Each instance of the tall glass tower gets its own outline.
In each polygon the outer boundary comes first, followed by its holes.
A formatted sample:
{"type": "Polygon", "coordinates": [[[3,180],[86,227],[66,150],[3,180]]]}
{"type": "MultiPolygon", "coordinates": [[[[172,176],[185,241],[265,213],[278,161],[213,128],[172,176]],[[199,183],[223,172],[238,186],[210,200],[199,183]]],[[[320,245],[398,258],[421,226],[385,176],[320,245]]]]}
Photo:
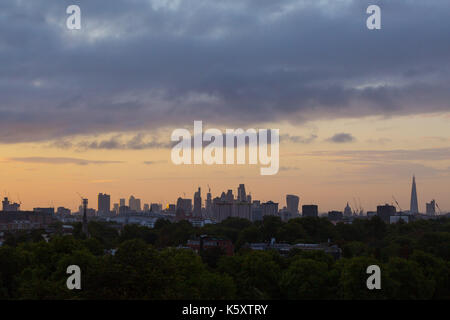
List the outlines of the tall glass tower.
{"type": "Polygon", "coordinates": [[[413,214],[419,213],[418,206],[417,194],[416,187],[415,176],[413,176],[412,185],[411,197],[410,208],[410,213],[413,214]]]}

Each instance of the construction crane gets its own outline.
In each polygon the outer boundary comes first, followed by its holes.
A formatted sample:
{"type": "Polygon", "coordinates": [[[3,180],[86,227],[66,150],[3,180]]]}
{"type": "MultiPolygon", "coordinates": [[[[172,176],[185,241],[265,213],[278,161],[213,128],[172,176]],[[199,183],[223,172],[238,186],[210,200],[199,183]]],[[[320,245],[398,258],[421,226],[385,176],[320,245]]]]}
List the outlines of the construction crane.
{"type": "Polygon", "coordinates": [[[393,199],[397,205],[398,209],[399,207],[400,212],[404,212],[403,211],[398,202],[394,196],[393,194],[392,197],[393,199]]]}
{"type": "Polygon", "coordinates": [[[353,200],[355,207],[354,205],[353,211],[353,215],[357,215],[357,211],[358,207],[356,200],[355,196],[354,198],[353,196],[353,200]]]}
{"type": "Polygon", "coordinates": [[[83,205],[84,208],[85,204],[87,207],[88,200],[87,198],[82,196],[80,193],[76,192],[79,197],[80,197],[82,205],[83,205]]]}
{"type": "Polygon", "coordinates": [[[440,216],[442,213],[442,212],[440,208],[436,202],[435,204],[438,209],[439,211],[440,216]]]}
{"type": "Polygon", "coordinates": [[[359,206],[359,215],[362,216],[364,211],[364,210],[362,206],[360,198],[358,196],[359,206]]]}

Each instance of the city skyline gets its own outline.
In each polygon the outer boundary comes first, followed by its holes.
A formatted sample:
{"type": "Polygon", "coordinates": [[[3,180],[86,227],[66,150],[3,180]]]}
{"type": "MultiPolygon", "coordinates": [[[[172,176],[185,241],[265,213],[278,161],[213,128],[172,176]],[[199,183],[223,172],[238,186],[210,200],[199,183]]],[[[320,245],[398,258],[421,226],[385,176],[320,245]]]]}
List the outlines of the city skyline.
{"type": "MultiPolygon", "coordinates": [[[[390,204],[395,207],[400,211],[413,213],[427,213],[430,205],[432,202],[435,209],[436,203],[439,211],[442,213],[448,212],[433,198],[423,202],[423,209],[418,203],[418,198],[416,182],[416,178],[413,174],[411,186],[410,201],[409,207],[405,206],[402,207],[393,194],[391,200],[379,201],[374,207],[366,208],[359,197],[354,197],[350,200],[345,201],[346,205],[325,209],[321,207],[319,202],[304,202],[300,194],[284,194],[281,201],[274,201],[275,198],[267,199],[261,199],[250,192],[246,193],[245,184],[241,184],[236,188],[227,188],[221,191],[216,194],[212,192],[209,183],[207,191],[201,192],[202,188],[198,187],[191,196],[184,192],[172,200],[167,202],[154,201],[135,196],[131,194],[124,197],[111,197],[110,193],[101,192],[96,195],[97,202],[94,202],[92,198],[77,193],[79,204],[73,208],[69,208],[74,212],[82,207],[82,201],[84,198],[91,199],[90,206],[100,213],[106,213],[114,211],[125,206],[136,212],[149,211],[153,205],[160,205],[163,210],[170,205],[179,206],[176,199],[185,199],[190,201],[190,211],[195,216],[202,217],[201,210],[206,209],[211,205],[213,200],[224,196],[224,192],[228,191],[233,196],[233,200],[252,203],[253,199],[263,203],[273,201],[279,205],[279,209],[285,208],[289,210],[290,205],[292,209],[295,206],[300,207],[303,205],[318,205],[318,213],[326,213],[332,211],[341,211],[345,213],[349,206],[353,213],[366,213],[369,211],[375,211],[378,205],[390,204]]],[[[7,197],[12,206],[20,205],[20,210],[31,210],[37,207],[47,207],[45,206],[33,206],[33,208],[24,206],[20,199],[17,204],[14,198],[7,197]]],[[[63,204],[54,206],[54,205],[47,206],[50,208],[65,207],[70,207],[63,204]]]]}

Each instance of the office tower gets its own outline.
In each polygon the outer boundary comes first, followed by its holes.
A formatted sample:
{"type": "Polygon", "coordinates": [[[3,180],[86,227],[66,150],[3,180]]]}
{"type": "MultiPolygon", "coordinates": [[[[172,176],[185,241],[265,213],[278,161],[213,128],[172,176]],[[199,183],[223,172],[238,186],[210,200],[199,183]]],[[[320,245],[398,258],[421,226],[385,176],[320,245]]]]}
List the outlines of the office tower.
{"type": "Polygon", "coordinates": [[[228,218],[233,216],[233,203],[228,201],[224,201],[219,198],[215,198],[213,201],[213,213],[214,219],[218,222],[220,222],[228,218]]]}
{"type": "Polygon", "coordinates": [[[110,195],[101,193],[99,193],[98,196],[98,212],[99,214],[103,213],[103,214],[111,212],[110,211],[110,195]]]}
{"type": "Polygon", "coordinates": [[[129,206],[131,211],[140,212],[141,210],[141,200],[137,198],[135,198],[132,194],[129,199],[129,206]]]}
{"type": "Polygon", "coordinates": [[[128,207],[131,209],[129,210],[134,210],[135,206],[135,198],[132,194],[129,199],[129,202],[128,207]]]}
{"type": "Polygon", "coordinates": [[[118,203],[114,203],[113,206],[113,210],[116,215],[120,214],[119,213],[119,205],[118,203]]]}
{"type": "Polygon", "coordinates": [[[250,193],[248,196],[247,194],[247,201],[248,203],[252,203],[252,198],[250,193]]]}
{"type": "Polygon", "coordinates": [[[209,192],[207,194],[207,198],[205,204],[206,212],[208,216],[210,216],[212,212],[212,196],[209,188],[209,192]]]}
{"type": "Polygon", "coordinates": [[[157,203],[151,203],[150,206],[150,211],[153,213],[160,213],[162,210],[162,205],[157,203]]]}
{"type": "Polygon", "coordinates": [[[245,202],[247,199],[245,188],[244,184],[240,184],[238,188],[238,201],[243,202],[245,202]]]}
{"type": "Polygon", "coordinates": [[[297,214],[298,212],[299,201],[299,197],[295,195],[287,195],[286,197],[286,201],[287,211],[293,214],[297,214]]]}
{"type": "Polygon", "coordinates": [[[351,217],[352,215],[352,211],[351,206],[350,208],[348,201],[347,204],[344,210],[344,216],[347,217],[351,217]]]}
{"type": "Polygon", "coordinates": [[[235,202],[233,205],[233,209],[232,216],[235,217],[243,218],[248,220],[252,220],[251,211],[252,211],[251,204],[245,201],[243,202],[235,202]]]}
{"type": "Polygon", "coordinates": [[[416,187],[415,176],[413,176],[412,185],[411,195],[410,210],[410,214],[415,214],[419,213],[418,207],[417,192],[416,187]]]}
{"type": "Polygon", "coordinates": [[[144,212],[148,212],[152,210],[150,210],[150,205],[146,203],[145,205],[144,203],[143,210],[144,212]]]}
{"type": "Polygon", "coordinates": [[[430,203],[426,203],[426,214],[432,216],[434,216],[436,212],[436,205],[435,200],[432,200],[430,203]]]}
{"type": "Polygon", "coordinates": [[[140,212],[142,211],[141,208],[141,199],[137,198],[135,200],[135,210],[136,212],[140,212]]]}
{"type": "Polygon", "coordinates": [[[232,202],[234,201],[234,197],[233,192],[232,190],[228,190],[226,196],[225,195],[226,201],[232,202]]]}
{"type": "Polygon", "coordinates": [[[185,214],[190,214],[192,211],[192,199],[184,199],[180,197],[177,200],[177,204],[176,208],[177,210],[179,209],[183,210],[185,214]]]}
{"type": "Polygon", "coordinates": [[[82,232],[86,235],[84,236],[89,237],[88,228],[87,212],[88,208],[88,199],[82,199],[83,209],[83,213],[82,228],[82,232]]]}
{"type": "Polygon", "coordinates": [[[201,197],[201,188],[199,187],[197,192],[194,193],[194,205],[193,216],[196,217],[201,217],[201,210],[202,206],[201,197]]]}
{"type": "Polygon", "coordinates": [[[262,210],[262,214],[263,216],[270,215],[274,216],[278,215],[278,203],[274,203],[273,201],[269,201],[265,203],[262,203],[261,206],[262,210]]]}
{"type": "Polygon", "coordinates": [[[302,208],[302,216],[305,217],[318,217],[318,206],[316,205],[303,205],[302,208]]]}
{"type": "Polygon", "coordinates": [[[123,207],[126,206],[126,201],[123,197],[122,199],[120,199],[119,203],[119,207],[123,207]]]}
{"type": "Polygon", "coordinates": [[[396,213],[396,209],[395,207],[391,205],[386,204],[383,206],[377,206],[377,214],[384,222],[389,224],[390,222],[390,217],[395,215],[396,213]]]}

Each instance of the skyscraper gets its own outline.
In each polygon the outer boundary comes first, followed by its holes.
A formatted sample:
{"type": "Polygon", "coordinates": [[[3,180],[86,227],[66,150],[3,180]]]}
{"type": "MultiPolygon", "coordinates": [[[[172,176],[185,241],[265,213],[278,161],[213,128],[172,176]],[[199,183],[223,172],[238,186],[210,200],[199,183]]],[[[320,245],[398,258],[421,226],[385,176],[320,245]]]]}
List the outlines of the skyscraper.
{"type": "Polygon", "coordinates": [[[276,216],[278,215],[278,206],[279,204],[272,201],[269,201],[261,204],[262,211],[262,215],[265,216],[267,215],[276,216]]]}
{"type": "Polygon", "coordinates": [[[417,192],[416,187],[415,176],[413,176],[412,185],[411,197],[410,208],[410,212],[411,214],[415,214],[419,213],[418,207],[417,192]]]}
{"type": "Polygon", "coordinates": [[[207,215],[210,216],[211,216],[212,210],[212,198],[211,191],[210,188],[207,194],[207,197],[205,205],[207,215]]]}
{"type": "Polygon", "coordinates": [[[199,187],[197,192],[194,193],[194,206],[193,215],[196,217],[201,217],[201,210],[202,206],[201,197],[201,188],[199,187]]]}
{"type": "Polygon", "coordinates": [[[318,217],[318,206],[316,205],[303,205],[302,208],[302,216],[305,217],[318,217]]]}
{"type": "Polygon", "coordinates": [[[214,200],[213,198],[213,213],[214,219],[218,222],[220,222],[224,220],[229,217],[232,217],[233,209],[233,203],[219,198],[215,198],[214,200]]]}
{"type": "Polygon", "coordinates": [[[101,193],[99,193],[98,196],[98,213],[109,213],[110,211],[110,195],[101,193]]]}
{"type": "Polygon", "coordinates": [[[84,198],[83,200],[82,198],[83,210],[82,227],[82,232],[86,235],[84,236],[89,237],[88,227],[87,212],[88,203],[88,199],[84,198]]]}
{"type": "Polygon", "coordinates": [[[192,199],[184,199],[180,197],[177,200],[176,210],[181,209],[186,214],[190,214],[192,211],[192,199]]]}
{"type": "Polygon", "coordinates": [[[226,196],[226,200],[230,202],[233,202],[234,201],[234,197],[233,192],[232,190],[228,190],[226,196]]]}
{"type": "Polygon", "coordinates": [[[435,200],[433,200],[429,203],[426,203],[426,214],[429,215],[434,216],[436,213],[436,204],[435,200]]]}
{"type": "Polygon", "coordinates": [[[243,202],[245,202],[247,199],[245,188],[245,186],[244,184],[240,184],[238,188],[238,201],[243,202]]]}
{"type": "Polygon", "coordinates": [[[162,210],[162,204],[156,203],[151,203],[149,207],[149,210],[153,213],[160,213],[162,210]]]}
{"type": "Polygon", "coordinates": [[[299,201],[299,197],[295,195],[287,195],[286,198],[286,204],[288,212],[292,213],[293,214],[297,214],[298,212],[299,201]]]}
{"type": "Polygon", "coordinates": [[[138,212],[142,211],[141,210],[141,200],[137,198],[135,198],[132,194],[129,199],[129,204],[130,210],[138,212]]]}
{"type": "Polygon", "coordinates": [[[390,222],[390,217],[395,216],[396,212],[396,208],[394,206],[387,204],[383,205],[377,206],[377,214],[385,223],[389,224],[390,222]]]}
{"type": "Polygon", "coordinates": [[[233,205],[232,212],[232,216],[241,218],[251,220],[251,204],[245,201],[241,202],[235,202],[233,205]]]}

